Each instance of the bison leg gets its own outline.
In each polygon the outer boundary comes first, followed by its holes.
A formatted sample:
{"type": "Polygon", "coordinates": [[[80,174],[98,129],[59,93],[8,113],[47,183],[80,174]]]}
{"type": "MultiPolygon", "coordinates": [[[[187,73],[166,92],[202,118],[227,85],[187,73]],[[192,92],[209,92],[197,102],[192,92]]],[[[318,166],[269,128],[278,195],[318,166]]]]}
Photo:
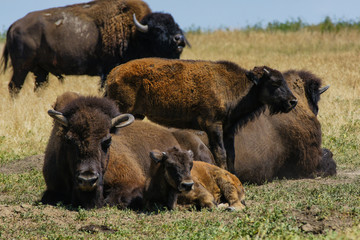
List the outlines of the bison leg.
{"type": "Polygon", "coordinates": [[[214,157],[216,165],[224,169],[227,169],[226,162],[226,154],[223,141],[223,137],[222,124],[220,123],[214,123],[216,124],[209,125],[204,128],[204,129],[208,136],[210,149],[214,157]]]}
{"type": "Polygon", "coordinates": [[[215,197],[206,189],[195,179],[193,179],[195,184],[194,185],[194,189],[188,192],[184,192],[179,195],[178,203],[183,205],[190,204],[195,204],[195,205],[198,209],[205,208],[213,208],[217,206],[215,197]]]}
{"type": "Polygon", "coordinates": [[[36,91],[40,88],[38,87],[45,86],[48,82],[48,76],[49,72],[40,67],[39,67],[34,70],[35,80],[35,84],[34,91],[36,91]]]}
{"type": "Polygon", "coordinates": [[[224,133],[224,145],[226,152],[227,171],[228,170],[230,172],[234,174],[235,170],[234,163],[235,159],[235,155],[234,138],[234,134],[232,133],[224,133]]]}
{"type": "Polygon", "coordinates": [[[229,209],[241,210],[245,207],[245,203],[244,198],[245,194],[241,186],[236,186],[236,181],[232,180],[232,179],[231,175],[227,174],[220,176],[216,181],[218,186],[221,190],[223,197],[229,205],[229,209]]]}
{"type": "Polygon", "coordinates": [[[10,95],[13,97],[15,97],[20,91],[24,83],[26,77],[29,71],[27,70],[18,71],[16,68],[17,67],[13,67],[13,75],[11,80],[8,85],[10,95]]]}
{"type": "Polygon", "coordinates": [[[46,190],[43,195],[41,201],[44,204],[52,205],[56,205],[57,203],[61,202],[64,204],[70,204],[70,196],[62,193],[58,191],[56,191],[46,190]]]}

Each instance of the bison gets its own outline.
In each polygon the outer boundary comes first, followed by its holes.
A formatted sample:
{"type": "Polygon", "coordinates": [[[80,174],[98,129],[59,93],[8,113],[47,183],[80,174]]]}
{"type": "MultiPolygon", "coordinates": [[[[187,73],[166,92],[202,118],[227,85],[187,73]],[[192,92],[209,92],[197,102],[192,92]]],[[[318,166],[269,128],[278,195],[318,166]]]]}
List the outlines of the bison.
{"type": "Polygon", "coordinates": [[[164,152],[157,150],[150,151],[150,157],[153,161],[150,167],[150,177],[147,179],[144,191],[144,198],[145,206],[148,210],[155,204],[162,206],[166,206],[170,210],[174,209],[177,203],[178,195],[183,192],[187,192],[193,189],[194,182],[191,177],[191,170],[193,166],[193,154],[191,150],[185,151],[175,147],[173,147],[164,152]]]}
{"type": "Polygon", "coordinates": [[[239,131],[235,138],[236,159],[235,162],[235,174],[243,181],[261,183],[277,178],[291,178],[312,177],[318,174],[323,175],[331,175],[336,172],[336,165],[330,154],[326,154],[321,147],[322,139],[321,125],[317,118],[318,108],[318,103],[320,96],[328,87],[321,88],[322,80],[310,72],[306,71],[297,71],[291,70],[284,73],[284,76],[290,88],[298,100],[298,104],[296,108],[288,114],[271,116],[268,111],[239,131]]]}
{"type": "Polygon", "coordinates": [[[241,183],[237,177],[225,170],[205,162],[197,161],[193,161],[193,154],[191,150],[184,151],[176,147],[173,147],[164,152],[153,150],[150,154],[151,159],[154,160],[150,169],[151,174],[147,181],[144,193],[144,200],[146,208],[149,209],[152,205],[157,204],[161,206],[165,206],[170,210],[174,209],[177,203],[184,205],[194,205],[198,208],[212,208],[224,201],[229,204],[228,210],[239,210],[244,208],[245,204],[245,192],[241,183]]]}
{"type": "Polygon", "coordinates": [[[178,204],[190,204],[194,205],[198,208],[212,208],[219,205],[221,203],[226,203],[230,206],[226,209],[231,210],[242,210],[245,206],[245,191],[240,181],[236,176],[225,170],[209,163],[198,161],[194,161],[192,170],[191,171],[191,176],[194,182],[194,190],[181,193],[178,197],[178,204]]]}
{"type": "Polygon", "coordinates": [[[167,126],[179,128],[186,128],[203,130],[208,134],[210,149],[214,156],[217,165],[234,173],[234,161],[235,157],[234,144],[234,135],[236,130],[257,116],[265,110],[265,106],[269,106],[270,113],[288,112],[296,106],[297,100],[289,89],[283,75],[278,71],[266,66],[256,67],[252,70],[248,71],[231,62],[221,61],[217,62],[184,60],[172,60],[156,58],[134,60],[116,67],[109,74],[107,80],[106,96],[116,101],[121,111],[132,113],[136,116],[144,115],[152,121],[167,126]]]}
{"type": "Polygon", "coordinates": [[[7,32],[7,38],[3,54],[2,64],[5,72],[10,57],[13,69],[13,75],[8,85],[10,94],[14,97],[21,89],[29,71],[35,74],[35,89],[48,81],[48,74],[52,73],[62,81],[62,74],[73,75],[82,75],[101,76],[101,86],[103,87],[107,75],[113,67],[133,59],[147,57],[179,58],[187,42],[182,31],[170,14],[152,12],[146,3],[140,0],[95,0],[90,2],[32,12],[12,24],[7,32]],[[137,19],[141,19],[140,23],[137,19]]]}
{"type": "Polygon", "coordinates": [[[112,138],[111,134],[115,132],[117,128],[125,127],[134,121],[133,115],[127,114],[120,114],[113,102],[106,99],[100,99],[93,97],[82,97],[73,93],[67,93],[59,97],[55,105],[55,110],[49,110],[49,114],[55,121],[54,125],[45,153],[43,172],[46,185],[46,190],[42,198],[42,202],[52,204],[61,201],[65,203],[70,203],[74,206],[81,206],[85,208],[101,207],[104,203],[104,175],[109,163],[109,149],[111,144],[112,138]]]}
{"type": "MultiPolygon", "coordinates": [[[[144,188],[146,180],[150,175],[150,166],[152,161],[149,156],[149,152],[154,149],[165,150],[172,146],[179,148],[183,147],[177,140],[169,129],[146,121],[136,121],[125,128],[118,129],[131,123],[131,115],[120,115],[117,107],[114,102],[106,98],[84,97],[72,92],[68,92],[58,97],[53,110],[49,111],[50,116],[55,119],[54,125],[45,153],[43,172],[47,190],[43,193],[42,202],[46,204],[55,204],[59,202],[87,208],[100,207],[105,204],[118,206],[122,208],[128,207],[135,208],[141,208],[144,188]]],[[[210,151],[206,148],[199,147],[200,140],[194,135],[189,138],[191,142],[195,142],[193,146],[187,146],[194,151],[194,156],[203,156],[207,153],[211,155],[210,151]]]]}
{"type": "MultiPolygon", "coordinates": [[[[298,178],[320,176],[328,176],[336,174],[336,164],[333,159],[333,155],[330,150],[321,148],[321,126],[317,116],[319,110],[318,103],[320,99],[320,95],[330,87],[328,86],[321,88],[322,80],[311,72],[290,70],[283,74],[290,88],[298,100],[298,106],[288,114],[276,115],[270,115],[268,109],[255,120],[249,123],[238,131],[235,137],[235,150],[236,154],[235,163],[235,174],[241,181],[260,184],[278,178],[298,178]]],[[[197,134],[207,146],[207,137],[203,133],[197,134]]]]}

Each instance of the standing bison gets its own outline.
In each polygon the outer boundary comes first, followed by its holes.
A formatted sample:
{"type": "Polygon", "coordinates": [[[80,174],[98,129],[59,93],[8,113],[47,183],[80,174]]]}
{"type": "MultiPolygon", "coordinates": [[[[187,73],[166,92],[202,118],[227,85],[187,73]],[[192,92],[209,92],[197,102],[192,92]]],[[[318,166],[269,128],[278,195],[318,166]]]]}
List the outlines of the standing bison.
{"type": "Polygon", "coordinates": [[[278,71],[265,66],[261,67],[256,67],[252,70],[248,71],[231,62],[190,61],[180,60],[171,60],[156,58],[134,60],[114,68],[110,73],[107,80],[106,96],[115,100],[121,111],[128,112],[137,115],[144,115],[153,121],[170,127],[197,129],[203,130],[208,134],[210,149],[214,156],[216,164],[223,168],[227,168],[230,172],[234,172],[234,161],[235,157],[234,144],[234,135],[237,129],[244,125],[265,110],[265,106],[269,105],[270,113],[288,112],[296,106],[297,100],[289,89],[281,73],[278,71]]]}
{"type": "Polygon", "coordinates": [[[3,62],[4,72],[8,65],[9,57],[13,67],[13,75],[9,84],[9,90],[12,95],[16,95],[21,89],[28,72],[33,72],[35,76],[35,89],[47,81],[49,72],[62,79],[62,74],[101,76],[102,82],[102,88],[107,75],[111,69],[120,64],[136,58],[151,57],[179,58],[186,44],[186,40],[181,29],[174,21],[171,15],[163,13],[152,13],[147,4],[139,0],[96,0],[88,3],[78,4],[32,12],[12,24],[8,30],[6,43],[3,54],[3,62]],[[140,23],[137,19],[141,19],[140,23]]]}

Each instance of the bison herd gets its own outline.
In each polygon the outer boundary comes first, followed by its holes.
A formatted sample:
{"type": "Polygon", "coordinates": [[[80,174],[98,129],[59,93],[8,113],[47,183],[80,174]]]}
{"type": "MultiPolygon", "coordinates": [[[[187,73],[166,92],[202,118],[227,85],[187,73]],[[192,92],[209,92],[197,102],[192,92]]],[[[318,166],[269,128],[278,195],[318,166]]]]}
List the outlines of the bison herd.
{"type": "Polygon", "coordinates": [[[170,14],[152,12],[146,3],[139,0],[95,0],[91,2],[44,10],[30,13],[10,26],[3,55],[3,66],[5,71],[11,59],[13,75],[9,84],[9,92],[14,98],[19,92],[29,71],[35,74],[35,89],[47,82],[48,74],[52,73],[62,80],[62,75],[97,75],[101,77],[101,87],[105,87],[105,95],[101,97],[84,96],[73,92],[67,92],[59,96],[48,114],[55,120],[46,149],[43,170],[46,188],[41,200],[44,204],[55,204],[59,202],[89,208],[113,205],[123,208],[149,210],[158,207],[175,208],[177,204],[208,208],[225,205],[228,210],[239,210],[245,208],[245,191],[241,182],[261,184],[276,178],[307,178],[336,175],[336,166],[330,150],[321,148],[321,125],[317,118],[320,95],[329,88],[322,86],[322,80],[310,72],[290,70],[284,73],[266,66],[257,66],[249,71],[232,62],[222,61],[178,60],[185,45],[190,46],[183,33],[170,14]]]}

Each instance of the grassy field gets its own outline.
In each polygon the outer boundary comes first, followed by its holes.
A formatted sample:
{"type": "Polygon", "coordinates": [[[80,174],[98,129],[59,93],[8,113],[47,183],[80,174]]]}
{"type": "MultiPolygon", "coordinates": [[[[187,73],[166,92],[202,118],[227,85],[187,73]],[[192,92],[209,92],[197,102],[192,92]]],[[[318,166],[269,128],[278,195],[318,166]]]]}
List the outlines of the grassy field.
{"type": "Polygon", "coordinates": [[[7,85],[11,76],[11,69],[0,76],[0,160],[0,239],[108,239],[240,239],[360,239],[360,67],[360,32],[356,30],[342,30],[334,32],[311,31],[304,30],[291,32],[251,31],[220,31],[201,33],[191,32],[187,36],[193,47],[184,49],[182,59],[230,60],[250,70],[255,66],[266,65],[281,71],[292,69],[305,69],[311,71],[323,79],[324,84],[332,86],[323,94],[320,103],[319,119],[322,125],[324,147],[331,149],[338,166],[338,176],[329,178],[290,180],[279,180],[259,186],[246,185],[246,194],[247,208],[240,212],[226,212],[216,209],[199,211],[180,209],[171,212],[166,211],[150,214],[119,210],[115,208],[105,208],[88,211],[81,209],[70,209],[63,206],[44,206],[38,203],[45,186],[41,173],[42,157],[52,126],[51,118],[46,113],[58,95],[68,90],[76,91],[88,95],[102,95],[98,90],[98,77],[76,76],[67,76],[63,85],[55,77],[51,75],[49,85],[38,92],[33,92],[33,77],[30,73],[18,99],[13,100],[9,97],[7,85]]]}

